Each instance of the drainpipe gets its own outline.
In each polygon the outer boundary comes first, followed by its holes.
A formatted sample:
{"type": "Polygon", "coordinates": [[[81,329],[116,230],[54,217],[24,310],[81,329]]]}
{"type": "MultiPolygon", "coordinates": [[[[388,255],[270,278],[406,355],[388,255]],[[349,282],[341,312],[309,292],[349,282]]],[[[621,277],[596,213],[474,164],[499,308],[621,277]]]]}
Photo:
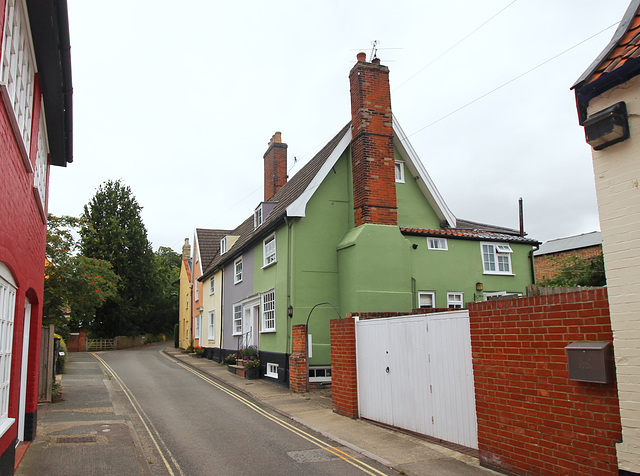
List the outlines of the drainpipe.
{"type": "Polygon", "coordinates": [[[535,248],[532,248],[529,253],[530,265],[531,272],[532,284],[536,284],[535,267],[534,262],[534,258],[533,253],[539,249],[539,244],[535,245],[535,248]]]}
{"type": "MultiPolygon", "coordinates": [[[[287,276],[287,308],[292,305],[291,301],[292,285],[292,273],[293,269],[292,256],[292,241],[293,235],[292,226],[293,222],[285,215],[285,223],[287,227],[287,276]]],[[[289,322],[289,318],[287,314],[287,331],[286,350],[290,355],[291,337],[291,332],[292,322],[289,322]]]]}

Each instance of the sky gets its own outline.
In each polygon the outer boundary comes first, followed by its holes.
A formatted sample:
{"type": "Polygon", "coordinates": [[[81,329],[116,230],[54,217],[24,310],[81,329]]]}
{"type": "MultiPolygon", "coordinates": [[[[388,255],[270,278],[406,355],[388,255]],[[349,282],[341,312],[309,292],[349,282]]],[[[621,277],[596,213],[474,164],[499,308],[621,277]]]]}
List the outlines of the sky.
{"type": "Polygon", "coordinates": [[[377,40],[377,55],[390,70],[392,110],[444,199],[457,218],[518,229],[518,198],[523,197],[525,230],[529,237],[543,241],[599,230],[591,152],[578,121],[572,86],[609,42],[630,0],[462,0],[445,2],[428,0],[264,1],[223,2],[207,0],[112,0],[108,2],[68,0],[73,78],[74,162],[65,167],[51,167],[49,213],[79,216],[104,181],[121,179],[143,208],[141,214],[154,250],[163,245],[180,252],[185,237],[192,241],[195,228],[236,228],[263,199],[263,157],[272,134],[279,130],[288,146],[289,172],[291,176],[351,119],[348,74],[361,50],[371,59],[372,43],[377,40]]]}

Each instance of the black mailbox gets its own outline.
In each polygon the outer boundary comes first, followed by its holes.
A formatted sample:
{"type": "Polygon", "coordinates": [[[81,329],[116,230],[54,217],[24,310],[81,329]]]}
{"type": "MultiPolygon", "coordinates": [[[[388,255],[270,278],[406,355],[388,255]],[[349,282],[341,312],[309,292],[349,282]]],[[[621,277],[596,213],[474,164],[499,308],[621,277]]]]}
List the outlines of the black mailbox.
{"type": "Polygon", "coordinates": [[[612,347],[610,342],[574,342],[565,347],[568,361],[569,379],[577,381],[596,383],[611,383],[613,376],[613,364],[612,347]]]}

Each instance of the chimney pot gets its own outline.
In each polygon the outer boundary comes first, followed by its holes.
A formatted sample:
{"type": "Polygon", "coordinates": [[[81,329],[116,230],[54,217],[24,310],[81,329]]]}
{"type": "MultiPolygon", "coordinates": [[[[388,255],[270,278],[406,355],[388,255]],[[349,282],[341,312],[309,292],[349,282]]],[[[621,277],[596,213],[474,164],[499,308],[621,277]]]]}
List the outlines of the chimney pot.
{"type": "Polygon", "coordinates": [[[361,52],[357,54],[357,60],[360,62],[366,62],[366,54],[367,53],[361,52]]]}
{"type": "Polygon", "coordinates": [[[373,64],[379,65],[381,62],[380,58],[374,58],[372,61],[373,64]]]}

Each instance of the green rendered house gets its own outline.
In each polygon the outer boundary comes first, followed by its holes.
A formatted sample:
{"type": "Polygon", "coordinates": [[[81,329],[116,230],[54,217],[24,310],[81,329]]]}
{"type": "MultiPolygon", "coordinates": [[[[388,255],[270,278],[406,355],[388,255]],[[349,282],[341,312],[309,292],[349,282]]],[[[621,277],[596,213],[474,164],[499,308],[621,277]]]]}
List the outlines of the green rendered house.
{"type": "Polygon", "coordinates": [[[302,170],[287,180],[287,147],[276,132],[264,156],[265,196],[252,215],[221,240],[220,250],[200,279],[204,281],[217,272],[216,284],[222,291],[222,341],[216,359],[251,344],[258,347],[265,377],[287,384],[292,325],[309,323],[311,381],[329,377],[330,358],[329,320],[350,313],[373,312],[409,312],[417,308],[457,308],[493,295],[525,293],[525,287],[535,281],[531,253],[536,242],[520,231],[458,219],[451,213],[391,112],[388,69],[375,59],[369,64],[362,53],[350,73],[352,118],[302,170]]]}

